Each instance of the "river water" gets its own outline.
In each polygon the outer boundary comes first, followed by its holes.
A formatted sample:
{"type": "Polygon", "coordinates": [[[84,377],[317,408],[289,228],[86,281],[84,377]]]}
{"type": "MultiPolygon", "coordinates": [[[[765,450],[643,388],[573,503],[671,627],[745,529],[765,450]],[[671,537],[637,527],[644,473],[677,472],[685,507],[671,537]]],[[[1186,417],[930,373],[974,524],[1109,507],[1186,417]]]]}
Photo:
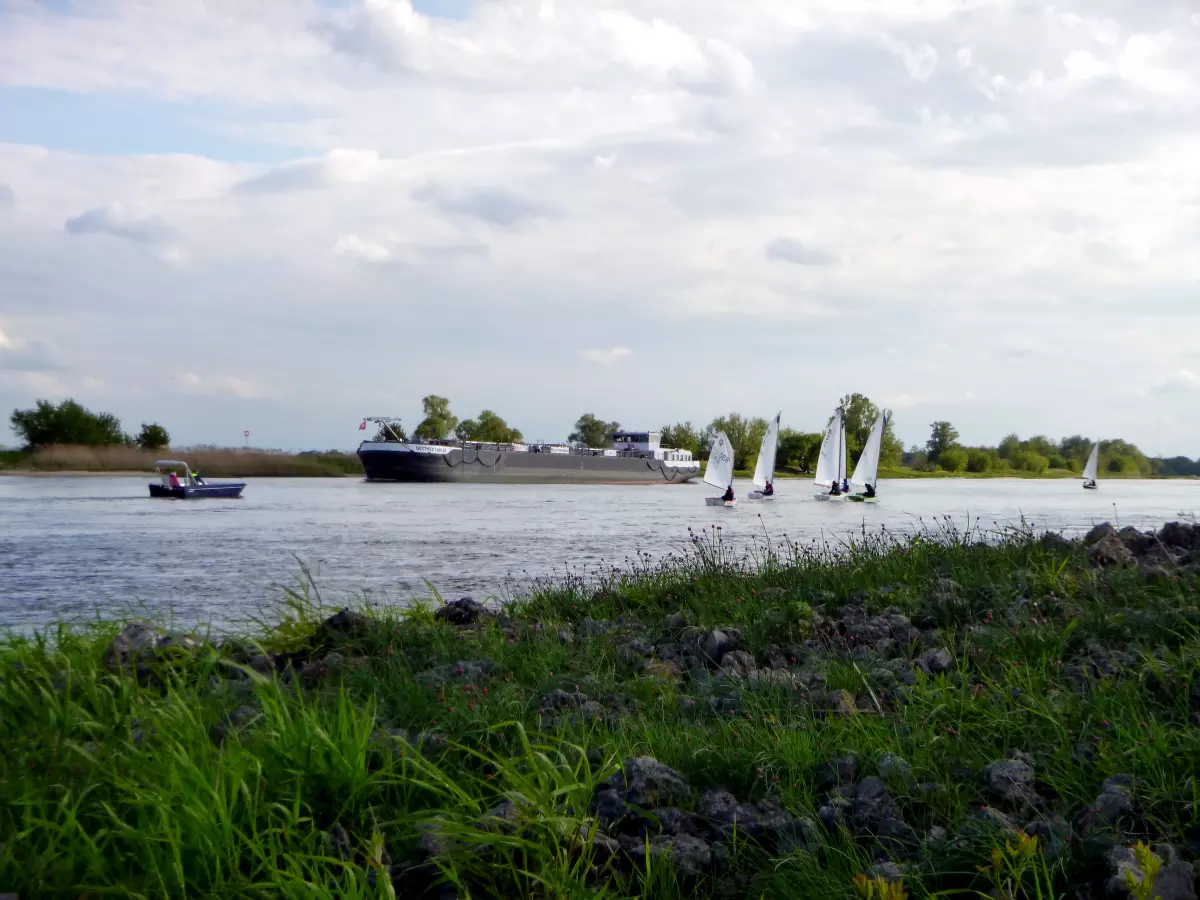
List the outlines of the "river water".
{"type": "MultiPolygon", "coordinates": [[[[687,547],[689,527],[698,532],[719,524],[726,542],[743,547],[756,540],[805,542],[881,528],[900,533],[949,517],[960,529],[974,522],[991,531],[1023,521],[1072,534],[1105,520],[1147,528],[1200,512],[1200,481],[1106,481],[1099,491],[1084,491],[1075,480],[933,479],[881,482],[879,505],[816,503],[809,482],[780,481],[778,498],[765,504],[741,500],[736,511],[704,506],[705,485],[606,486],[436,485],[369,484],[355,479],[254,479],[241,500],[151,501],[145,476],[0,476],[0,627],[24,631],[64,618],[135,614],[138,609],[170,610],[181,623],[240,621],[283,596],[283,587],[297,585],[304,561],[327,602],[366,596],[373,602],[403,602],[437,588],[443,595],[506,596],[519,591],[533,578],[591,571],[648,553],[657,558],[687,547]]],[[[750,485],[739,482],[735,488],[742,497],[750,485]]]]}

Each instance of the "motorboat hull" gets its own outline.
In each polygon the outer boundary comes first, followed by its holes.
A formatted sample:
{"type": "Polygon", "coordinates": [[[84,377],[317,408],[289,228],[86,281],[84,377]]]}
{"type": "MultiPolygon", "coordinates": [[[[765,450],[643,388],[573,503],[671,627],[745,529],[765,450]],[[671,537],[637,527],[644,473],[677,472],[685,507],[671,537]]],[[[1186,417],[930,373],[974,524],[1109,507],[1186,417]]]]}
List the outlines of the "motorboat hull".
{"type": "Polygon", "coordinates": [[[149,483],[150,498],[177,499],[233,499],[240,498],[245,487],[245,483],[220,483],[197,485],[164,486],[160,484],[149,483]]]}

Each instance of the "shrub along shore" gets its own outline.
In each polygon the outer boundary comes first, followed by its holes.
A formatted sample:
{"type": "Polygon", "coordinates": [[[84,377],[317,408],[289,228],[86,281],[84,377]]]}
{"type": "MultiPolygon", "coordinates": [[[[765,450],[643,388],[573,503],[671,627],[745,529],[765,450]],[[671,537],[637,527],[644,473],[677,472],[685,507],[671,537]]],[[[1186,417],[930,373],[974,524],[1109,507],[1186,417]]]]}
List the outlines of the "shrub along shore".
{"type": "Polygon", "coordinates": [[[363,476],[363,470],[356,455],[338,452],[306,452],[297,454],[257,450],[209,447],[148,450],[125,445],[87,446],[77,445],[51,445],[29,452],[18,451],[0,454],[0,473],[19,474],[42,473],[153,473],[157,459],[183,459],[204,476],[219,477],[312,477],[363,476]]]}
{"type": "Polygon", "coordinates": [[[901,540],[881,535],[843,546],[789,546],[735,559],[715,535],[699,536],[687,558],[549,586],[501,607],[462,598],[442,605],[322,613],[296,595],[277,623],[219,641],[144,624],[61,625],[40,636],[0,639],[0,890],[31,897],[593,897],[848,898],[858,897],[1193,898],[1200,843],[1200,527],[1173,524],[1152,535],[1100,525],[1082,542],[1015,532],[999,538],[948,532],[901,540]]]}

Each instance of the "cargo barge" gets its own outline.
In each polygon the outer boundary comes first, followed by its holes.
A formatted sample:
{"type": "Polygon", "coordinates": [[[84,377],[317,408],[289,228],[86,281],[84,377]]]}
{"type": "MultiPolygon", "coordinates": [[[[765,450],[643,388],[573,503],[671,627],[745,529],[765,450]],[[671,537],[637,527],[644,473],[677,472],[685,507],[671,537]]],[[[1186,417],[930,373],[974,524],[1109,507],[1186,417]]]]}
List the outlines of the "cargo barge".
{"type": "Polygon", "coordinates": [[[660,447],[660,432],[619,431],[610,435],[613,448],[591,448],[549,443],[518,443],[504,444],[449,440],[414,441],[401,439],[397,420],[376,417],[365,420],[380,425],[376,438],[361,442],[357,452],[368,481],[511,483],[590,483],[613,484],[646,483],[684,483],[700,475],[700,464],[689,451],[660,447]]]}

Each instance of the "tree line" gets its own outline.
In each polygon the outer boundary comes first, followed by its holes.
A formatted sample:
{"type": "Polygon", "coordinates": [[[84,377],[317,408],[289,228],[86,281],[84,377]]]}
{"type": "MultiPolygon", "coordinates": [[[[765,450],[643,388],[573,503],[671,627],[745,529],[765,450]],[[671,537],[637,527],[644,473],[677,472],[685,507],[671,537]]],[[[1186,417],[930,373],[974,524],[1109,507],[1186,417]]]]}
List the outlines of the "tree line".
{"type": "MultiPolygon", "coordinates": [[[[929,440],[906,450],[895,434],[892,410],[881,408],[860,392],[843,396],[838,404],[845,420],[847,451],[851,468],[856,465],[878,414],[886,416],[880,454],[880,468],[969,473],[1005,472],[1036,474],[1082,472],[1094,440],[1077,434],[1055,441],[1040,435],[1022,440],[1015,434],[1008,435],[995,447],[961,445],[957,429],[948,421],[931,422],[929,440]]],[[[753,469],[769,420],[731,412],[699,427],[688,421],[660,426],[662,446],[691,452],[695,458],[706,461],[716,433],[721,430],[730,438],[737,470],[753,469]]],[[[417,439],[455,439],[504,443],[520,441],[522,434],[489,409],[476,418],[460,421],[450,411],[450,400],[432,394],[422,400],[424,418],[413,434],[417,439]]],[[[1102,472],[1150,476],[1200,476],[1200,458],[1149,458],[1126,440],[1100,440],[1100,467],[1102,472]]],[[[782,427],[779,436],[776,469],[801,474],[814,472],[823,434],[782,427]]],[[[567,439],[570,444],[583,447],[611,448],[611,434],[621,431],[621,425],[590,412],[580,415],[567,439]]]]}
{"type": "Polygon", "coordinates": [[[157,423],[143,423],[137,435],[125,434],[118,417],[109,413],[91,411],[72,399],[66,399],[57,404],[44,400],[37,400],[34,407],[29,409],[14,409],[10,416],[10,426],[22,441],[25,449],[31,451],[50,445],[110,446],[115,445],[136,446],[152,451],[169,447],[170,436],[166,429],[157,423]]]}

